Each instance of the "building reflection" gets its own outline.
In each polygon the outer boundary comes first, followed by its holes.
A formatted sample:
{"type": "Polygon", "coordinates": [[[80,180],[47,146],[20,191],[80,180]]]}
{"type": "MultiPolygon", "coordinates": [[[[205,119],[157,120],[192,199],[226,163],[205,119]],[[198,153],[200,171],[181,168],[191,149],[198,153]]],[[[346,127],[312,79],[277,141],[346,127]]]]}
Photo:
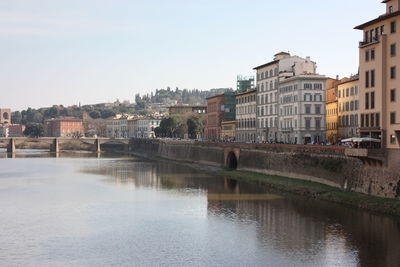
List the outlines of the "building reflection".
{"type": "Polygon", "coordinates": [[[255,225],[255,235],[258,241],[284,253],[292,252],[305,257],[313,257],[317,255],[330,265],[337,265],[337,257],[350,257],[357,259],[356,265],[363,266],[399,266],[400,256],[397,249],[400,242],[400,224],[398,220],[388,217],[382,216],[329,203],[292,196],[288,196],[266,200],[217,200],[208,196],[215,194],[243,195],[250,194],[274,194],[270,189],[255,184],[243,183],[235,180],[219,177],[182,166],[163,162],[154,162],[135,159],[137,160],[110,160],[98,161],[99,166],[89,166],[82,171],[108,176],[105,181],[122,185],[127,184],[150,189],[183,191],[181,193],[197,191],[202,192],[207,200],[208,217],[230,218],[255,225]],[[341,253],[350,251],[354,254],[341,253]]]}

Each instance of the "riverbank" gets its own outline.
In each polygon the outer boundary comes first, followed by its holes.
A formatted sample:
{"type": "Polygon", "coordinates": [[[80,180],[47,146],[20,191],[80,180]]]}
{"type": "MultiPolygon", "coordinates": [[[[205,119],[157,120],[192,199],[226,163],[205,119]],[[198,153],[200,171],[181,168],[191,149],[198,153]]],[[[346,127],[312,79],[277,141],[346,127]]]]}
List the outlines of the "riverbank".
{"type": "Polygon", "coordinates": [[[279,176],[273,176],[265,174],[248,171],[236,170],[228,170],[205,164],[192,161],[181,161],[158,156],[152,157],[147,155],[132,152],[128,153],[122,153],[134,156],[155,160],[160,160],[190,167],[220,176],[241,181],[263,185],[275,190],[323,201],[327,201],[338,204],[387,215],[394,216],[400,218],[400,200],[394,199],[382,198],[349,191],[344,191],[338,188],[315,182],[279,176]]]}
{"type": "Polygon", "coordinates": [[[400,217],[400,200],[381,198],[358,193],[340,190],[340,189],[319,183],[277,176],[273,176],[245,171],[234,171],[222,170],[220,171],[216,171],[216,174],[229,178],[247,182],[255,183],[266,186],[279,191],[286,192],[318,200],[326,201],[370,211],[400,217]]]}

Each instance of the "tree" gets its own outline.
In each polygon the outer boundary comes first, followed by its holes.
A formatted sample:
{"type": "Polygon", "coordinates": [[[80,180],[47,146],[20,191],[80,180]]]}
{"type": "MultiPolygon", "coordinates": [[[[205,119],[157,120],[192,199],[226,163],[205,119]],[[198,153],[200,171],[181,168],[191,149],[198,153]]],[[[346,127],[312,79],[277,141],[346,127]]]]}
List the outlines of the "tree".
{"type": "Polygon", "coordinates": [[[164,134],[165,137],[183,137],[185,128],[185,124],[184,124],[181,116],[177,115],[173,115],[171,116],[163,119],[160,123],[160,129],[157,130],[159,134],[164,134]]]}
{"type": "Polygon", "coordinates": [[[25,134],[23,135],[34,137],[38,137],[43,136],[44,131],[43,128],[43,124],[39,123],[29,123],[26,127],[23,133],[25,134]]]}
{"type": "Polygon", "coordinates": [[[12,114],[11,119],[12,123],[15,124],[21,124],[22,119],[22,115],[20,111],[16,111],[12,114]]]}
{"type": "Polygon", "coordinates": [[[104,110],[101,110],[101,118],[105,119],[108,118],[113,117],[117,114],[112,110],[108,109],[104,110]]]}
{"type": "Polygon", "coordinates": [[[204,129],[204,125],[203,122],[200,117],[196,116],[191,116],[187,121],[187,125],[189,138],[195,139],[196,138],[202,133],[204,129]]]}
{"type": "Polygon", "coordinates": [[[89,114],[91,118],[96,119],[100,118],[101,117],[101,113],[99,111],[95,110],[93,112],[92,110],[89,114]]]}

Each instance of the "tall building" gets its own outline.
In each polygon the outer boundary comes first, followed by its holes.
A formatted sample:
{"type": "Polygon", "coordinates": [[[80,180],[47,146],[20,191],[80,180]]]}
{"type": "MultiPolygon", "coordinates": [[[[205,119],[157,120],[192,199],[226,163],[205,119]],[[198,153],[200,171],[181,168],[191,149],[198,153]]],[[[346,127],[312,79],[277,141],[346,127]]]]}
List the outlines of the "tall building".
{"type": "Polygon", "coordinates": [[[364,137],[368,136],[382,139],[382,146],[391,149],[400,149],[400,100],[398,96],[399,89],[399,67],[400,69],[399,53],[397,48],[400,44],[399,28],[400,18],[400,0],[386,0],[381,3],[386,3],[386,13],[376,18],[354,28],[363,31],[363,39],[359,44],[359,50],[360,112],[360,135],[364,137]]]}
{"type": "Polygon", "coordinates": [[[359,102],[359,79],[358,75],[356,75],[338,85],[338,139],[345,139],[358,136],[359,134],[360,109],[359,102]]]}
{"type": "Polygon", "coordinates": [[[212,96],[207,98],[207,121],[205,129],[205,138],[207,139],[216,140],[221,138],[221,131],[222,121],[235,121],[235,95],[233,91],[228,91],[222,94],[212,96]]]}
{"type": "Polygon", "coordinates": [[[278,120],[279,114],[279,93],[278,91],[281,81],[296,76],[301,75],[316,74],[316,63],[310,60],[310,57],[302,58],[298,56],[292,56],[288,53],[284,52],[280,52],[274,56],[274,60],[263,65],[254,68],[257,73],[257,141],[262,141],[279,142],[281,137],[285,138],[284,136],[279,134],[279,124],[278,120]]]}
{"type": "Polygon", "coordinates": [[[237,93],[242,93],[247,91],[255,87],[255,77],[253,76],[244,76],[238,75],[237,78],[237,93]]]}
{"type": "Polygon", "coordinates": [[[237,141],[256,142],[256,90],[251,90],[246,92],[240,93],[236,95],[236,139],[237,141]]]}
{"type": "Polygon", "coordinates": [[[279,109],[278,140],[285,143],[298,144],[320,143],[325,141],[325,89],[326,77],[322,75],[312,74],[301,74],[286,78],[280,79],[279,86],[279,109]]]}

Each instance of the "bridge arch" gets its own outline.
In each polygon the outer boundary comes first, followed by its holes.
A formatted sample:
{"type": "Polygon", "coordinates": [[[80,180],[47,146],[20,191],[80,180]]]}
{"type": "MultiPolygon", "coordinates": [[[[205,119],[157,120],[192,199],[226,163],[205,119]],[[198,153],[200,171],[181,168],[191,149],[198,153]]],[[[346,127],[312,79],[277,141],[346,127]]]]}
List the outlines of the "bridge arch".
{"type": "Polygon", "coordinates": [[[238,160],[234,152],[232,151],[228,153],[227,164],[227,166],[226,167],[233,170],[236,170],[238,165],[238,160]]]}

